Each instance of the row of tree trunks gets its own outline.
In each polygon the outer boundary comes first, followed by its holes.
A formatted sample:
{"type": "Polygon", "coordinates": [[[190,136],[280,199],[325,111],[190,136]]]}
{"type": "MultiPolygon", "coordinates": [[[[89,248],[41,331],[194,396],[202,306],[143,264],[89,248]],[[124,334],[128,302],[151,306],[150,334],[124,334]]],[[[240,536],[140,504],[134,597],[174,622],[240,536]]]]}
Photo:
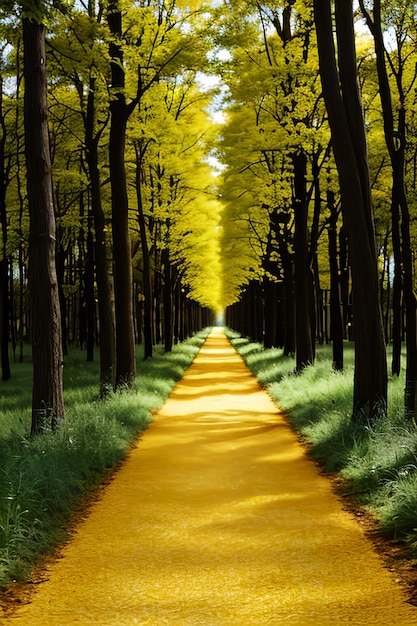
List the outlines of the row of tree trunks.
{"type": "MultiPolygon", "coordinates": [[[[39,0],[25,1],[20,4],[22,11],[23,73],[17,71],[16,98],[18,102],[20,79],[24,79],[24,135],[29,216],[29,260],[25,258],[23,245],[18,248],[18,280],[16,276],[16,257],[8,258],[8,222],[6,214],[6,190],[10,179],[5,161],[6,126],[3,108],[3,76],[0,74],[0,225],[2,229],[2,252],[0,264],[0,351],[3,381],[10,377],[9,342],[11,338],[14,354],[19,341],[22,361],[24,341],[31,341],[33,359],[32,434],[38,434],[46,428],[54,430],[64,415],[62,379],[63,357],[72,338],[77,336],[80,344],[87,348],[87,360],[93,360],[96,340],[100,347],[100,395],[112,388],[131,385],[136,369],[133,323],[133,281],[129,229],[129,215],[125,170],[126,123],[142,95],[139,88],[136,100],[126,102],[122,33],[122,9],[118,0],[111,0],[107,7],[108,24],[112,35],[109,46],[111,77],[109,160],[112,213],[114,305],[112,299],[106,226],[101,200],[101,185],[98,162],[99,140],[108,120],[97,120],[95,106],[96,64],[91,65],[87,98],[79,80],[73,79],[80,101],[85,133],[84,153],[80,162],[89,179],[88,190],[80,194],[80,212],[81,226],[79,240],[66,247],[62,236],[57,243],[51,166],[54,150],[48,132],[46,64],[44,24],[50,20],[52,6],[39,0]],[[71,268],[72,276],[77,272],[78,286],[75,280],[66,290],[71,246],[77,248],[76,269],[71,268]],[[29,305],[24,301],[29,284],[29,305]],[[88,204],[88,215],[84,215],[84,203],[88,204]]],[[[163,312],[165,348],[171,351],[173,342],[173,298],[172,271],[168,248],[164,251],[163,312]]],[[[211,319],[209,312],[181,297],[176,324],[180,335],[186,336],[211,319]]],[[[20,166],[21,144],[19,112],[17,107],[13,153],[16,158],[15,180],[20,208],[19,238],[25,239],[23,211],[26,207],[20,166]]],[[[93,18],[96,7],[93,1],[88,0],[88,15],[93,18]]],[[[16,53],[17,66],[22,55],[16,53]]]]}
{"type": "MultiPolygon", "coordinates": [[[[232,328],[255,340],[253,333],[256,328],[254,324],[247,321],[246,317],[253,313],[253,305],[249,305],[250,294],[257,293],[260,300],[259,313],[263,330],[260,334],[258,329],[258,340],[263,343],[265,348],[290,346],[291,341],[287,336],[293,337],[295,326],[292,321],[295,316],[294,299],[292,299],[292,309],[288,305],[285,298],[285,287],[283,283],[265,280],[261,288],[254,286],[242,295],[239,301],[227,308],[225,323],[232,328]],[[289,315],[290,320],[289,328],[286,324],[286,319],[289,315]]],[[[336,275],[333,296],[331,290],[320,289],[316,292],[314,301],[316,308],[320,313],[317,322],[317,333],[312,335],[313,343],[333,343],[333,364],[336,369],[343,369],[343,342],[352,326],[352,318],[346,328],[343,327],[342,318],[343,307],[339,298],[340,290],[340,281],[336,275]]],[[[295,355],[295,344],[293,343],[293,349],[285,353],[286,356],[295,355]]]]}
{"type": "MultiPolygon", "coordinates": [[[[410,234],[410,217],[405,185],[406,120],[405,101],[406,96],[403,83],[403,69],[401,65],[394,71],[395,81],[391,81],[388,71],[381,13],[381,0],[374,0],[372,17],[361,0],[360,5],[368,26],[374,38],[380,96],[383,114],[385,139],[390,157],[392,169],[392,192],[391,196],[392,236],[395,266],[394,268],[393,305],[395,332],[393,346],[392,374],[398,375],[400,371],[401,348],[400,323],[401,308],[400,301],[402,294],[405,302],[406,326],[406,345],[407,351],[406,366],[405,406],[407,414],[414,417],[417,409],[417,322],[416,318],[417,304],[413,286],[413,269],[410,234]],[[395,84],[395,105],[393,105],[392,84],[395,84]],[[398,114],[393,112],[398,106],[398,114]]],[[[397,40],[399,46],[398,59],[402,59],[402,50],[403,40],[400,36],[397,40]]],[[[390,65],[390,74],[394,70],[390,65]]]]}
{"type": "Polygon", "coordinates": [[[387,369],[385,343],[379,299],[377,266],[370,196],[370,188],[365,131],[358,85],[352,5],[345,0],[336,0],[336,30],[338,49],[337,66],[333,32],[333,20],[330,1],[314,0],[314,10],[323,94],[327,109],[332,136],[332,144],[339,175],[344,221],[347,232],[350,262],[352,274],[352,297],[355,320],[355,364],[353,410],[353,417],[360,416],[364,410],[372,416],[386,409],[387,399],[387,369]]]}
{"type": "MultiPolygon", "coordinates": [[[[69,248],[58,247],[56,251],[56,267],[60,305],[63,351],[68,352],[69,346],[77,346],[86,351],[87,359],[93,360],[96,347],[100,350],[100,364],[101,362],[101,337],[104,337],[104,348],[108,349],[113,337],[113,325],[110,323],[111,332],[105,336],[102,326],[102,317],[100,311],[100,296],[96,247],[93,243],[93,231],[81,229],[82,234],[76,242],[69,241],[69,248]],[[79,259],[74,253],[76,249],[79,259]]],[[[168,248],[161,256],[161,263],[151,278],[158,281],[158,289],[149,289],[150,307],[146,301],[142,272],[136,274],[133,286],[135,316],[139,318],[135,323],[135,343],[144,343],[145,331],[143,319],[145,304],[151,310],[149,328],[152,345],[163,343],[168,352],[169,346],[178,341],[178,333],[174,333],[174,326],[177,322],[175,310],[175,299],[177,292],[181,298],[186,298],[186,290],[182,284],[177,269],[170,264],[168,248]]],[[[9,315],[9,332],[5,343],[8,349],[11,341],[13,352],[18,346],[30,343],[30,323],[26,301],[26,263],[21,265],[12,267],[7,263],[7,276],[14,274],[18,277],[8,281],[7,294],[11,304],[9,315]]],[[[110,298],[110,320],[113,319],[113,306],[110,298]]],[[[107,393],[113,384],[108,383],[102,392],[107,393]]],[[[16,360],[22,361],[23,352],[19,356],[16,360]]],[[[111,275],[108,279],[110,292],[111,275]]],[[[186,310],[182,304],[181,310],[186,310]]],[[[110,349],[110,356],[114,353],[110,349]]]]}

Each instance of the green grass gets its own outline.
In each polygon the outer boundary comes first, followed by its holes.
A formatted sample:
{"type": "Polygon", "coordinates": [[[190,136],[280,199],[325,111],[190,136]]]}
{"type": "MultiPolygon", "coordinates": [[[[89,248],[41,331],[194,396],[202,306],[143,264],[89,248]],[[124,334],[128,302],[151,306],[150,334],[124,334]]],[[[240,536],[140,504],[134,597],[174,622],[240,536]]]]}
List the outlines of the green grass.
{"type": "Polygon", "coordinates": [[[14,580],[25,580],[39,557],[50,552],[67,538],[67,527],[71,514],[82,500],[95,489],[126,455],[132,443],[149,424],[154,410],[160,408],[185,370],[192,362],[208,333],[208,328],[181,344],[175,346],[171,353],[164,353],[161,346],[156,348],[154,358],[143,361],[141,351],[138,347],[138,374],[132,391],[113,394],[103,400],[98,399],[99,366],[97,362],[87,363],[83,352],[73,349],[65,359],[64,372],[64,388],[66,419],[59,427],[56,433],[46,432],[35,438],[30,438],[31,366],[28,362],[13,365],[11,381],[0,383],[0,457],[2,461],[0,472],[0,585],[6,587],[14,580]]]}
{"type": "Polygon", "coordinates": [[[370,422],[365,418],[360,421],[352,421],[353,370],[354,350],[352,344],[345,343],[345,371],[337,372],[332,369],[331,346],[317,346],[316,364],[306,368],[301,374],[295,374],[295,359],[283,356],[282,350],[267,349],[242,337],[230,329],[226,329],[227,334],[251,370],[285,412],[291,425],[307,444],[309,454],[329,472],[339,472],[343,479],[344,492],[373,513],[379,521],[382,532],[389,538],[400,540],[408,545],[413,555],[417,557],[417,429],[415,421],[405,419],[403,408],[404,375],[389,381],[388,398],[388,414],[370,422]]]}

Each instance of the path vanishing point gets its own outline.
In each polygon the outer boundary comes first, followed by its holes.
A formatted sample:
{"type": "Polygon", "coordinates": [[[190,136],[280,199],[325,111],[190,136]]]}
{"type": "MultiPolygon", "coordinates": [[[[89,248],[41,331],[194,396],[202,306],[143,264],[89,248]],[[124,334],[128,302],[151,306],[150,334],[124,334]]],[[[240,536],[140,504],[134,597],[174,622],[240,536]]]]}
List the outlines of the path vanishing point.
{"type": "Polygon", "coordinates": [[[49,565],[30,602],[0,622],[12,626],[129,626],[133,625],[206,626],[292,625],[303,626],[417,626],[417,608],[408,603],[404,590],[395,580],[352,515],[343,508],[328,479],[319,472],[266,392],[262,390],[220,328],[214,330],[179,384],[97,502],[77,528],[73,539],[49,565]]]}

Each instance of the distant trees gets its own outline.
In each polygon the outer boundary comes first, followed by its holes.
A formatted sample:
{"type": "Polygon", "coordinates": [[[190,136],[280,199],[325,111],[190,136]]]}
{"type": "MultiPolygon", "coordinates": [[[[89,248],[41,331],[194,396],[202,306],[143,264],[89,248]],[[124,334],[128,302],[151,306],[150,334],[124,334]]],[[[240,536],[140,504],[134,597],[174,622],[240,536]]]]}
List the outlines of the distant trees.
{"type": "MultiPolygon", "coordinates": [[[[314,359],[314,342],[333,340],[334,368],[343,368],[343,339],[355,339],[356,348],[355,394],[352,414],[359,415],[363,407],[385,406],[387,382],[385,340],[405,335],[413,355],[413,322],[403,325],[396,278],[392,292],[392,255],[398,258],[394,227],[390,227],[386,190],[391,188],[388,169],[389,151],[381,142],[384,125],[378,92],[383,95],[369,38],[360,38],[357,59],[355,54],[353,18],[348,3],[336,2],[338,21],[338,55],[340,82],[334,81],[331,88],[323,87],[326,105],[325,109],[320,79],[331,64],[331,21],[326,26],[328,48],[319,65],[314,18],[321,22],[331,9],[317,5],[314,15],[311,6],[285,1],[273,5],[249,5],[243,1],[233,2],[233,12],[222,16],[223,29],[218,40],[219,50],[229,40],[230,58],[221,63],[229,90],[226,100],[231,100],[219,147],[220,158],[226,165],[222,194],[225,204],[223,227],[224,250],[241,268],[241,283],[262,280],[262,289],[255,292],[260,307],[253,309],[253,295],[235,295],[235,303],[228,308],[227,321],[266,345],[283,345],[285,355],[295,351],[297,370],[314,359]],[[335,134],[341,127],[329,109],[338,97],[348,129],[345,140],[353,133],[356,152],[350,165],[349,184],[338,183],[349,143],[339,151],[335,134]],[[361,181],[360,202],[351,198],[356,180],[361,181]],[[362,103],[356,86],[357,70],[364,97],[362,103]],[[308,350],[307,314],[311,336],[312,354],[308,350]],[[364,122],[370,148],[369,153],[365,140],[364,122]],[[350,217],[361,206],[361,215],[350,217]],[[358,175],[352,180],[354,162],[358,175]],[[259,320],[251,327],[248,318],[259,320]]],[[[393,117],[400,122],[403,95],[411,93],[414,79],[412,54],[403,31],[389,51],[385,48],[384,57],[391,70],[390,86],[397,89],[392,100],[393,117]],[[408,81],[402,97],[399,80],[408,81]]],[[[416,195],[410,167],[396,177],[393,192],[403,180],[408,201],[416,195]]],[[[412,13],[402,20],[398,11],[384,5],[384,23],[399,23],[411,30],[412,13]]],[[[405,213],[400,237],[410,259],[413,225],[408,236],[405,213]]],[[[402,145],[411,147],[394,128],[396,159],[402,145]]],[[[415,277],[411,269],[409,285],[413,293],[415,277]]],[[[411,366],[406,379],[415,380],[411,366]]],[[[368,13],[376,18],[374,7],[368,13]]],[[[411,296],[408,308],[413,312],[411,296]]],[[[363,11],[370,3],[362,2],[363,11]]],[[[412,105],[409,101],[410,126],[412,105]]]]}
{"type": "Polygon", "coordinates": [[[405,400],[406,412],[412,416],[416,414],[417,404],[417,304],[413,276],[413,262],[410,229],[410,212],[406,186],[407,132],[408,121],[407,114],[408,96],[415,88],[417,73],[413,53],[414,49],[412,42],[417,32],[417,24],[412,5],[407,2],[400,6],[384,3],[383,8],[379,0],[375,0],[368,11],[367,4],[361,0],[360,6],[374,41],[380,100],[381,100],[384,134],[392,169],[391,200],[392,241],[394,260],[394,304],[393,308],[394,320],[392,373],[397,376],[400,371],[401,347],[401,299],[404,298],[405,308],[406,342],[407,350],[405,400]],[[388,18],[395,41],[395,47],[391,54],[384,41],[383,30],[383,22],[388,18]]]}
{"type": "MultiPolygon", "coordinates": [[[[242,238],[246,228],[254,258],[260,259],[266,321],[271,315],[271,300],[278,297],[276,285],[281,284],[280,307],[276,308],[274,323],[265,324],[266,339],[280,340],[287,353],[295,352],[298,371],[314,361],[316,328],[320,321],[320,312],[316,310],[315,293],[320,294],[317,247],[319,234],[323,231],[326,216],[322,210],[321,189],[326,187],[322,171],[325,166],[335,168],[329,157],[329,131],[324,122],[324,109],[321,96],[311,8],[290,5],[274,10],[260,3],[253,11],[253,17],[258,13],[259,27],[258,38],[252,36],[253,45],[235,38],[235,55],[242,68],[241,73],[226,75],[232,99],[237,105],[230,108],[230,121],[223,132],[222,152],[228,165],[222,195],[226,202],[224,233],[225,240],[235,238],[231,229],[240,228],[242,238]],[[253,46],[246,58],[242,50],[244,44],[253,46]],[[284,334],[277,329],[281,318],[285,318],[284,334]]],[[[250,267],[243,256],[242,270],[247,280],[251,275],[250,267]]]]}
{"type": "MultiPolygon", "coordinates": [[[[63,353],[71,342],[87,348],[87,358],[92,359],[96,342],[100,347],[100,394],[132,381],[136,369],[135,342],[143,340],[144,287],[141,261],[148,252],[150,289],[146,293],[146,305],[152,313],[147,335],[151,343],[165,341],[166,348],[211,321],[212,309],[219,306],[218,285],[208,293],[197,276],[218,262],[216,247],[204,267],[182,244],[184,235],[192,236],[195,229],[202,230],[208,197],[215,204],[214,185],[209,166],[204,164],[208,114],[202,111],[195,135],[189,131],[190,118],[184,121],[182,131],[177,130],[192,109],[195,121],[200,102],[208,103],[208,97],[199,92],[196,75],[205,55],[205,38],[194,36],[199,26],[191,24],[194,13],[169,10],[156,3],[136,10],[109,4],[104,13],[92,2],[75,7],[57,3],[48,16],[50,29],[45,48],[44,3],[35,1],[23,6],[24,30],[13,2],[1,5],[2,31],[2,92],[0,153],[3,169],[0,211],[3,239],[4,283],[12,307],[8,312],[2,299],[2,319],[11,324],[5,338],[6,352],[10,338],[14,350],[18,339],[32,341],[35,357],[33,434],[48,426],[53,428],[63,416],[62,385],[63,353]],[[139,139],[155,148],[135,164],[143,179],[142,224],[136,218],[138,209],[133,162],[134,145],[139,139]],[[167,145],[162,128],[155,134],[146,124],[155,117],[154,128],[165,122],[157,117],[164,108],[179,142],[175,147],[178,163],[173,167],[173,149],[167,145]],[[178,76],[194,64],[195,70],[189,74],[190,98],[185,92],[170,100],[178,109],[169,111],[167,103],[178,76]],[[30,307],[26,301],[28,240],[30,252],[29,266],[30,307]],[[114,349],[114,311],[118,312],[118,349],[114,349]],[[123,34],[111,23],[120,18],[122,10],[125,21],[123,34]],[[18,150],[24,146],[28,160],[26,166],[18,150]],[[144,106],[143,97],[152,87],[153,95],[144,106]],[[123,101],[126,109],[107,114],[123,101]],[[21,61],[22,32],[25,51],[23,67],[21,61]],[[159,161],[159,174],[155,177],[154,158],[159,161]],[[140,102],[143,108],[139,115],[132,115],[140,102]],[[126,142],[125,132],[129,122],[131,134],[126,142]],[[143,243],[151,232],[149,250],[143,243]],[[122,45],[126,56],[117,60],[122,45]],[[162,100],[159,106],[151,99],[156,96],[162,100]],[[191,21],[187,28],[181,26],[185,20],[191,21]],[[205,180],[197,181],[203,169],[205,180]],[[195,167],[196,177],[187,172],[195,167]],[[199,219],[190,219],[193,210],[199,219]],[[197,281],[201,291],[191,285],[197,281]],[[122,339],[128,337],[129,349],[122,339]],[[24,116],[21,93],[25,100],[24,116]],[[27,191],[22,183],[27,177],[27,191]],[[122,255],[123,267],[117,260],[122,255]],[[30,214],[30,235],[27,206],[30,214]]],[[[210,224],[210,247],[217,236],[218,213],[214,210],[210,224]]]]}

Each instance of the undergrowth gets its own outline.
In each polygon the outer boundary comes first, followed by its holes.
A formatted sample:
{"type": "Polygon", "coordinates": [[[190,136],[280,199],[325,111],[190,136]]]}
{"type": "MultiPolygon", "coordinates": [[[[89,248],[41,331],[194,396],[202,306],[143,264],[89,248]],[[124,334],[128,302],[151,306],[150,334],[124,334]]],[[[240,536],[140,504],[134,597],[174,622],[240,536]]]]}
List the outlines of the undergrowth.
{"type": "Polygon", "coordinates": [[[295,374],[295,360],[290,357],[284,357],[281,349],[264,349],[262,345],[252,342],[227,328],[226,333],[253,373],[285,412],[295,431],[299,433],[308,446],[309,454],[329,472],[339,472],[343,479],[343,488],[346,495],[353,496],[357,502],[371,511],[379,521],[382,532],[391,539],[400,540],[408,545],[412,555],[417,556],[417,429],[415,421],[406,419],[403,408],[404,375],[389,381],[388,396],[388,413],[370,421],[365,416],[360,420],[352,420],[353,374],[354,349],[352,344],[345,343],[345,367],[343,373],[332,370],[331,346],[318,346],[315,364],[306,368],[299,374],[295,374]]]}
{"type": "Polygon", "coordinates": [[[132,443],[148,425],[153,411],[160,408],[199,350],[208,333],[208,328],[181,344],[175,346],[171,353],[164,353],[161,347],[156,348],[156,357],[141,362],[140,347],[138,355],[138,374],[132,391],[112,394],[103,400],[97,398],[99,367],[97,362],[85,363],[85,353],[72,349],[64,364],[64,390],[66,418],[55,433],[46,431],[36,438],[30,437],[31,367],[29,362],[13,366],[12,379],[6,383],[0,383],[0,455],[2,462],[0,473],[0,586],[5,588],[14,580],[25,580],[39,557],[50,552],[67,538],[66,526],[74,509],[83,497],[95,490],[112,468],[125,457],[132,443]]]}

